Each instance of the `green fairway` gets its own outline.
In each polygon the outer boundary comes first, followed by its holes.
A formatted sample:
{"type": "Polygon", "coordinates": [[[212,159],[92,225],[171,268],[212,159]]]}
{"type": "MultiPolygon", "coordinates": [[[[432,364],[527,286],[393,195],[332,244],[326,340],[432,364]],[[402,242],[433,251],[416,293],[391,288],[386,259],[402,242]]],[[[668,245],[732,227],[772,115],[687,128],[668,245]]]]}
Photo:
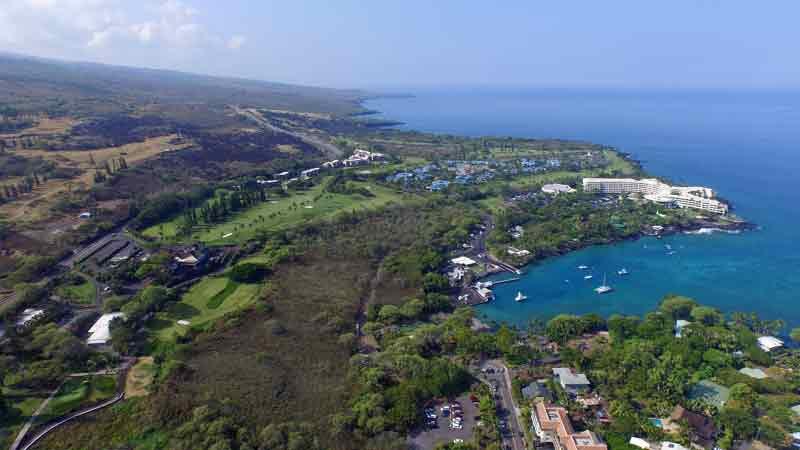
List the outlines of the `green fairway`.
{"type": "MultiPolygon", "coordinates": [[[[195,227],[190,239],[212,245],[232,244],[245,242],[253,238],[261,230],[273,231],[288,228],[323,218],[330,218],[341,212],[380,207],[392,201],[402,201],[403,196],[385,187],[365,182],[353,182],[353,185],[367,188],[374,196],[368,197],[358,194],[343,194],[324,192],[324,183],[319,184],[306,191],[293,192],[287,197],[274,197],[270,200],[233,216],[223,223],[195,227]]],[[[169,240],[177,239],[176,235],[179,223],[184,218],[178,217],[170,221],[150,227],[142,231],[145,236],[169,240]]]]}
{"type": "Polygon", "coordinates": [[[82,378],[69,378],[62,386],[58,393],[51,401],[37,419],[37,423],[45,423],[81,409],[108,399],[115,395],[117,385],[115,375],[101,375],[82,378]]]}
{"type": "Polygon", "coordinates": [[[260,285],[250,284],[241,284],[229,281],[227,277],[208,277],[194,285],[183,297],[180,302],[174,304],[166,311],[159,313],[152,322],[150,327],[159,340],[167,341],[178,335],[183,334],[188,328],[201,326],[219,318],[230,312],[238,310],[251,304],[255,299],[260,289],[260,285]],[[188,321],[189,325],[181,325],[176,322],[180,320],[188,321]]]}

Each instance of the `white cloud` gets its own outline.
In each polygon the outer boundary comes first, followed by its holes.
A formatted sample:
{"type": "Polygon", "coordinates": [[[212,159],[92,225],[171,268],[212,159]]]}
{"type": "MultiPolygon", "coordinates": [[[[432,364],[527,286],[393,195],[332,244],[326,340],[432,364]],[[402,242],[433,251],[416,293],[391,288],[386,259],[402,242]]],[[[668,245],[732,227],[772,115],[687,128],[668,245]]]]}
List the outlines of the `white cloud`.
{"type": "Polygon", "coordinates": [[[43,53],[49,56],[66,56],[71,57],[90,56],[91,52],[120,53],[142,49],[173,50],[224,51],[239,50],[246,40],[244,36],[238,35],[227,37],[214,34],[202,23],[202,13],[182,0],[147,0],[143,2],[133,2],[126,0],[0,0],[3,5],[0,9],[0,49],[21,52],[43,53]]]}
{"type": "Polygon", "coordinates": [[[232,50],[237,50],[241,49],[243,45],[247,42],[246,37],[239,35],[234,35],[228,40],[227,47],[232,50]]]}

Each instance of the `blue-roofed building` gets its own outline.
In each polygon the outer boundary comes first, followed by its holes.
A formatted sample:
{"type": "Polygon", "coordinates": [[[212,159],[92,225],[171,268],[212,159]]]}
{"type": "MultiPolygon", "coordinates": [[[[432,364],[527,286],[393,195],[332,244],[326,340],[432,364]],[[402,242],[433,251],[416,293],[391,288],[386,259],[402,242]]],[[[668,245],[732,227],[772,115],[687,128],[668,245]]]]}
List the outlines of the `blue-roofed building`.
{"type": "Polygon", "coordinates": [[[446,180],[435,180],[429,187],[430,190],[435,192],[436,191],[440,191],[445,189],[449,186],[450,182],[446,180]]]}
{"type": "Polygon", "coordinates": [[[414,179],[414,174],[407,172],[401,172],[396,174],[388,176],[386,181],[400,183],[398,182],[408,183],[414,179]]]}

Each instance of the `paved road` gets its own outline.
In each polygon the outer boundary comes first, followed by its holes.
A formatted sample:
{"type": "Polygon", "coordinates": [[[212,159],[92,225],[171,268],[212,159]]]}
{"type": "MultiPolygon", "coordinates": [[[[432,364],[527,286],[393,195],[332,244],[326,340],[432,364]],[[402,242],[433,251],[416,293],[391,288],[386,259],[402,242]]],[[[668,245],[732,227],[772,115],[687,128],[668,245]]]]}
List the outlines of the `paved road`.
{"type": "Polygon", "coordinates": [[[490,360],[483,365],[482,369],[492,368],[495,373],[488,373],[484,376],[491,382],[496,382],[499,387],[497,392],[500,396],[498,403],[499,409],[503,412],[500,417],[505,419],[508,424],[509,431],[503,435],[503,443],[504,447],[516,450],[526,450],[527,448],[522,431],[522,427],[519,421],[519,409],[514,402],[512,394],[512,386],[508,368],[499,360],[490,360]]]}

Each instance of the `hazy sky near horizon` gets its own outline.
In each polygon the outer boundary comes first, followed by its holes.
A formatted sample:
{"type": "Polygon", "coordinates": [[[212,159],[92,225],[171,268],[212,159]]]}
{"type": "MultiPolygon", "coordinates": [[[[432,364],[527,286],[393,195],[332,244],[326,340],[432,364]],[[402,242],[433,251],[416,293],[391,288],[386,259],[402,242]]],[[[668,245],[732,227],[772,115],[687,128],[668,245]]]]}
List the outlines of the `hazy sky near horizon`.
{"type": "Polygon", "coordinates": [[[444,0],[409,0],[401,2],[341,0],[274,1],[224,0],[0,0],[0,50],[48,57],[157,68],[323,86],[367,88],[464,85],[671,88],[717,87],[721,88],[800,88],[800,26],[800,3],[796,0],[757,2],[750,0],[679,0],[652,2],[638,0],[570,1],[511,0],[500,2],[444,0]]]}

